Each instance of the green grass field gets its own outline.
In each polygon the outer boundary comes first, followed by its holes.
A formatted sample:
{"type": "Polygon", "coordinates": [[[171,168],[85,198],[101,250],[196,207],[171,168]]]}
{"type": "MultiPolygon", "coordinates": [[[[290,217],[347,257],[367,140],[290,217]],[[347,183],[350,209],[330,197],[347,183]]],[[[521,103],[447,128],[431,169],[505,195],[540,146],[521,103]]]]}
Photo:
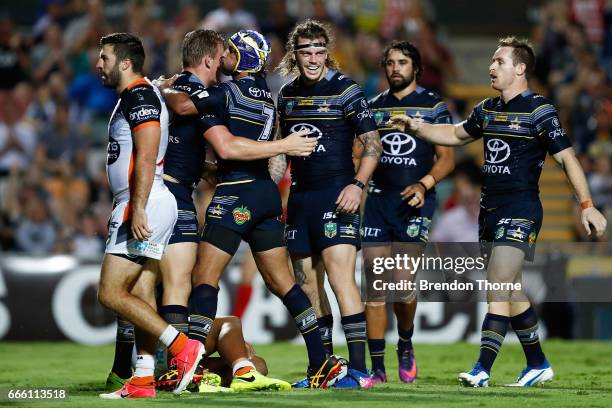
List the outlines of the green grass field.
{"type": "MultiPolygon", "coordinates": [[[[387,351],[387,370],[390,382],[370,390],[305,390],[275,393],[227,394],[223,395],[197,394],[176,397],[170,393],[159,393],[156,400],[103,401],[96,396],[101,391],[112,360],[113,347],[86,347],[68,343],[24,343],[6,342],[0,343],[0,389],[20,387],[66,387],[69,393],[69,402],[51,402],[8,404],[13,406],[50,407],[67,405],[90,408],[104,406],[138,407],[169,405],[179,407],[197,406],[228,407],[281,407],[318,406],[331,408],[340,407],[400,407],[407,408],[427,406],[462,407],[486,406],[519,408],[528,407],[612,407],[612,343],[598,342],[570,342],[550,341],[545,343],[545,350],[555,372],[554,380],[543,387],[531,389],[511,389],[500,386],[514,380],[524,366],[524,359],[520,345],[504,345],[494,367],[491,385],[488,389],[468,389],[459,387],[456,379],[459,372],[470,368],[477,354],[477,346],[465,344],[439,345],[415,345],[419,371],[418,381],[411,385],[404,385],[397,380],[395,354],[391,346],[387,351]]],[[[257,352],[267,360],[271,376],[292,381],[301,378],[307,362],[302,347],[283,343],[273,345],[257,347],[257,352]]],[[[337,348],[336,353],[346,355],[346,348],[337,348]]],[[[0,400],[0,407],[7,403],[0,400]]]]}

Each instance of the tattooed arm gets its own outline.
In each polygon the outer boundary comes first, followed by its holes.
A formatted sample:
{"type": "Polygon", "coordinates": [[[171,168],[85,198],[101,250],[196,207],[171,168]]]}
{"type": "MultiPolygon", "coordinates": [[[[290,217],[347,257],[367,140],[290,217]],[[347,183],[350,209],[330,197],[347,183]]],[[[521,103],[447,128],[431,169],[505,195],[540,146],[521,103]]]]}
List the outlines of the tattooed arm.
{"type": "MultiPolygon", "coordinates": [[[[285,154],[279,154],[281,155],[274,156],[269,159],[268,166],[269,172],[272,179],[276,184],[279,184],[283,177],[285,173],[287,166],[287,159],[285,154]]],[[[274,140],[278,140],[283,139],[278,121],[275,125],[274,135],[274,140]]]]}
{"type": "Polygon", "coordinates": [[[355,178],[366,184],[374,171],[379,161],[382,151],[382,145],[378,131],[374,130],[369,132],[364,133],[358,136],[358,140],[363,144],[363,148],[357,173],[355,178]]]}

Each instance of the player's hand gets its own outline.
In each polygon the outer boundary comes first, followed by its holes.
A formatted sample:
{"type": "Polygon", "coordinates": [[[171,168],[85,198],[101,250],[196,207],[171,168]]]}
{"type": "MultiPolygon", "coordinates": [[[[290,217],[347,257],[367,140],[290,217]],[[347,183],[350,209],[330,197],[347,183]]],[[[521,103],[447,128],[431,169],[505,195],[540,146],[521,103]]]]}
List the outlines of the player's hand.
{"type": "Polygon", "coordinates": [[[161,91],[167,88],[171,87],[178,77],[178,74],[174,74],[171,78],[166,78],[162,75],[156,79],[152,81],[153,85],[155,86],[161,91]]]}
{"type": "Polygon", "coordinates": [[[389,120],[387,124],[402,132],[406,132],[415,133],[419,126],[419,122],[409,116],[402,114],[398,115],[393,115],[389,120]]]}
{"type": "Polygon", "coordinates": [[[403,200],[408,200],[407,203],[409,205],[416,208],[420,208],[424,205],[425,201],[425,197],[426,191],[424,187],[419,183],[415,183],[406,187],[400,194],[403,200]]]}
{"type": "Polygon", "coordinates": [[[148,239],[151,235],[153,231],[149,227],[146,213],[144,209],[137,210],[135,209],[132,214],[132,219],[131,230],[134,238],[140,241],[144,241],[148,239]]]}
{"type": "Polygon", "coordinates": [[[318,143],[317,138],[307,136],[311,132],[308,130],[303,130],[296,132],[292,133],[288,136],[282,140],[285,149],[285,153],[291,156],[295,156],[306,157],[310,156],[316,147],[318,143]]]}
{"type": "Polygon", "coordinates": [[[359,208],[362,196],[362,189],[357,186],[353,184],[349,184],[341,191],[336,201],[337,206],[336,211],[346,213],[356,213],[359,208]]]}
{"type": "Polygon", "coordinates": [[[245,347],[247,351],[247,358],[250,359],[256,356],[256,352],[254,348],[250,343],[245,341],[245,347]]]}
{"type": "Polygon", "coordinates": [[[594,227],[596,235],[600,238],[604,233],[607,226],[607,221],[605,217],[594,207],[590,207],[582,210],[581,215],[581,221],[585,229],[590,236],[591,234],[591,225],[594,227]]]}

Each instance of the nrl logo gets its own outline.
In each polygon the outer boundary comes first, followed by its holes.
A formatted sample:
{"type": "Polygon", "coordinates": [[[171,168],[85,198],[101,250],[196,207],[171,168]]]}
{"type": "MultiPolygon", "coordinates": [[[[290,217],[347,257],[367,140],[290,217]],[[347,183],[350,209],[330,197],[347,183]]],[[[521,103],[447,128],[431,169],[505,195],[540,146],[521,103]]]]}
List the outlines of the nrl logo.
{"type": "Polygon", "coordinates": [[[336,236],[337,234],[337,224],[333,222],[328,222],[324,224],[324,233],[327,238],[332,238],[336,236]]]}
{"type": "Polygon", "coordinates": [[[251,214],[247,207],[244,206],[233,209],[232,213],[235,223],[239,225],[243,225],[251,219],[251,214]]]}

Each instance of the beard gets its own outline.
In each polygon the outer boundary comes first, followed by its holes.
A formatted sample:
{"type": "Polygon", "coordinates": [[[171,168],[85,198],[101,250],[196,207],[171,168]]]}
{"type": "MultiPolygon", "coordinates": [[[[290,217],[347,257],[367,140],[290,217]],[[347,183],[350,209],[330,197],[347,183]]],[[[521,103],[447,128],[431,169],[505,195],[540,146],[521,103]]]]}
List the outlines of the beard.
{"type": "Polygon", "coordinates": [[[117,63],[111,70],[108,75],[109,76],[104,75],[102,81],[104,86],[110,88],[115,88],[119,85],[121,78],[121,76],[118,65],[117,63]]]}
{"type": "Polygon", "coordinates": [[[392,92],[398,92],[404,89],[410,85],[415,79],[416,75],[414,71],[412,71],[410,75],[408,77],[404,77],[402,76],[401,80],[389,77],[387,78],[392,92]]]}

